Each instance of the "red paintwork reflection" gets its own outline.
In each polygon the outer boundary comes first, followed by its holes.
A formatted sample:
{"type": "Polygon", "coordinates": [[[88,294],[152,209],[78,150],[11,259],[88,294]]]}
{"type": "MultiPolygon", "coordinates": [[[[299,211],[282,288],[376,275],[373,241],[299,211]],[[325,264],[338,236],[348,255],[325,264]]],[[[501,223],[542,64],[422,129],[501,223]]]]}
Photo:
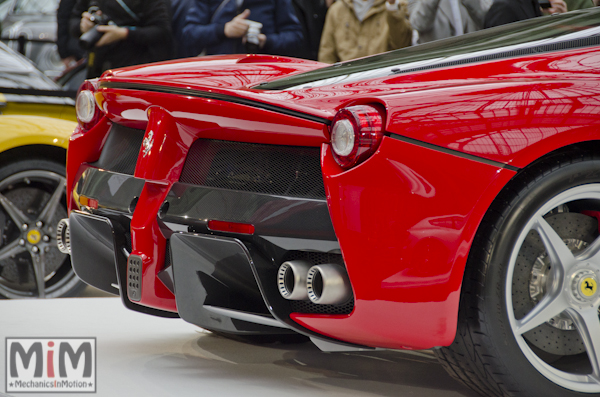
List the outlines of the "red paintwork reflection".
{"type": "Polygon", "coordinates": [[[473,237],[481,218],[498,192],[512,176],[514,172],[406,143],[385,137],[380,149],[370,160],[344,173],[333,160],[327,145],[323,149],[323,166],[331,216],[340,244],[355,296],[355,310],[350,316],[330,316],[294,314],[292,318],[302,325],[321,333],[353,343],[392,348],[426,348],[451,344],[455,336],[460,288],[466,260],[473,237]]]}
{"type": "Polygon", "coordinates": [[[164,109],[157,106],[152,106],[147,111],[149,121],[146,130],[143,143],[139,153],[134,176],[147,181],[138,200],[131,222],[132,248],[132,254],[141,256],[143,261],[142,280],[143,286],[140,304],[165,310],[176,312],[176,305],[173,293],[159,280],[157,276],[164,266],[167,239],[160,230],[156,215],[164,202],[173,183],[179,179],[188,150],[194,139],[189,129],[179,125],[171,115],[164,109]]]}
{"type": "Polygon", "coordinates": [[[460,87],[449,92],[445,90],[435,90],[425,95],[413,93],[387,101],[386,105],[397,110],[390,117],[388,127],[389,131],[426,141],[444,147],[521,167],[550,151],[579,141],[594,140],[600,127],[600,115],[597,110],[600,103],[600,85],[594,81],[557,82],[495,83],[474,87],[460,87]]]}
{"type": "Polygon", "coordinates": [[[438,145],[521,167],[525,166],[546,153],[570,144],[595,139],[595,133],[600,125],[600,117],[596,110],[600,101],[600,83],[597,78],[600,71],[597,67],[600,48],[593,47],[537,55],[516,59],[508,59],[346,83],[343,82],[319,88],[282,91],[265,91],[247,88],[254,85],[247,82],[262,73],[281,76],[323,66],[316,63],[299,64],[291,62],[256,64],[238,64],[239,57],[212,57],[204,64],[197,61],[131,68],[129,72],[118,72],[107,78],[111,81],[143,82],[147,84],[200,89],[259,101],[317,115],[331,119],[340,108],[360,103],[379,102],[386,106],[388,131],[438,145]],[[173,79],[168,76],[172,72],[182,77],[173,79]]]}
{"type": "Polygon", "coordinates": [[[132,254],[141,256],[143,261],[142,280],[142,297],[138,303],[143,305],[173,312],[177,311],[174,294],[157,278],[158,272],[163,269],[166,246],[166,238],[161,232],[156,219],[156,215],[168,193],[170,186],[146,182],[133,215],[131,222],[132,254]]]}
{"type": "Polygon", "coordinates": [[[110,120],[132,128],[145,129],[148,121],[147,110],[152,104],[166,110],[176,119],[179,126],[192,134],[206,138],[257,143],[300,146],[319,146],[330,139],[327,127],[323,124],[293,117],[291,122],[289,116],[267,110],[256,109],[248,106],[210,99],[130,90],[110,90],[104,89],[96,96],[103,98],[101,104],[110,120]]]}
{"type": "Polygon", "coordinates": [[[107,137],[107,132],[111,124],[108,119],[103,118],[97,125],[85,133],[78,125],[70,138],[67,162],[67,207],[69,212],[74,209],[78,208],[72,196],[74,185],[79,179],[84,168],[79,169],[82,163],[97,161],[100,155],[103,146],[107,137]]]}
{"type": "Polygon", "coordinates": [[[106,79],[124,79],[130,82],[146,82],[150,80],[158,82],[166,82],[170,85],[183,84],[187,86],[198,86],[206,88],[238,88],[255,85],[266,80],[270,80],[311,70],[328,65],[309,60],[263,55],[227,55],[223,56],[196,57],[182,60],[137,66],[109,72],[102,77],[106,79]]]}

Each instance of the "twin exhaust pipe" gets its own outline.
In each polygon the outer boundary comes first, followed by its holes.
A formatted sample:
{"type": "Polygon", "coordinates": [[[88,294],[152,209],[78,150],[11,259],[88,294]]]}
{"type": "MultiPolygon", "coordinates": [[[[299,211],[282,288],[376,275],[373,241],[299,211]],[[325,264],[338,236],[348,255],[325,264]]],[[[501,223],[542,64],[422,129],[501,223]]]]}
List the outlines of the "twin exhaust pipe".
{"type": "Polygon", "coordinates": [[[352,294],[351,286],[346,271],[341,266],[334,264],[325,264],[313,265],[309,262],[301,260],[285,261],[279,268],[277,280],[278,288],[281,294],[285,299],[294,300],[309,300],[316,304],[341,304],[346,302],[351,298],[352,294]]]}
{"type": "Polygon", "coordinates": [[[60,220],[57,226],[57,244],[58,248],[62,253],[67,254],[71,254],[70,230],[69,223],[69,218],[65,218],[60,220]]]}
{"type": "MultiPolygon", "coordinates": [[[[334,264],[325,264],[313,265],[309,262],[301,260],[286,261],[280,266],[277,279],[278,289],[284,298],[290,300],[309,300],[316,304],[342,304],[348,301],[352,295],[351,285],[344,267],[334,264]]],[[[69,218],[65,218],[60,221],[57,227],[57,244],[60,251],[66,254],[71,254],[69,218]]]]}

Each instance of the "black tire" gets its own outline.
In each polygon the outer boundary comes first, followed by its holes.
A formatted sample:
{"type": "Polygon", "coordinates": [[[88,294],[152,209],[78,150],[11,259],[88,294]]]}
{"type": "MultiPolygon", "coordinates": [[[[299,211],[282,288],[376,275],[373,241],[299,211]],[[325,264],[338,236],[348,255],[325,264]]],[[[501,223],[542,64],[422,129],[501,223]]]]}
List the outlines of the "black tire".
{"type": "Polygon", "coordinates": [[[478,231],[469,256],[462,289],[457,335],[452,345],[435,350],[436,355],[451,376],[484,396],[581,396],[600,395],[600,383],[585,374],[599,375],[598,365],[595,369],[591,361],[600,361],[600,338],[586,338],[586,334],[600,335],[600,321],[597,314],[600,303],[598,287],[590,297],[584,294],[586,276],[590,285],[600,281],[600,260],[596,257],[586,258],[600,249],[597,214],[600,210],[600,156],[572,152],[558,155],[523,170],[501,193],[487,213],[478,231]]]}
{"type": "Polygon", "coordinates": [[[49,298],[75,296],[85,288],[85,284],[77,278],[72,269],[69,256],[60,252],[56,245],[56,227],[59,220],[67,216],[65,181],[65,165],[43,159],[29,159],[14,162],[0,167],[0,298],[49,298]]]}

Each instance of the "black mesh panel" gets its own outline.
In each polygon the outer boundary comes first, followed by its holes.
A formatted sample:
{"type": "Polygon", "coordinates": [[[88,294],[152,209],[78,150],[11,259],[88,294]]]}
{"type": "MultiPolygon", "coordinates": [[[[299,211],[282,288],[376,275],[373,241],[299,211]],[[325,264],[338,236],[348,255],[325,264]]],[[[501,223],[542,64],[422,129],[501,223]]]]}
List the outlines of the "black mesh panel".
{"type": "MultiPolygon", "coordinates": [[[[342,304],[334,305],[330,305],[316,304],[310,301],[290,300],[291,307],[291,311],[296,313],[313,314],[350,314],[354,307],[354,299],[352,296],[349,301],[342,304]]],[[[341,254],[330,254],[315,252],[291,251],[285,258],[284,262],[292,260],[305,260],[315,265],[327,263],[337,264],[345,268],[345,265],[341,254]]]]}
{"type": "Polygon", "coordinates": [[[102,150],[101,156],[97,162],[91,165],[110,171],[130,175],[134,174],[140,148],[144,137],[145,131],[126,127],[118,124],[113,124],[106,142],[102,150]]]}
{"type": "Polygon", "coordinates": [[[320,148],[254,144],[214,140],[198,139],[191,147],[179,182],[203,186],[276,195],[307,198],[324,199],[325,195],[320,163],[320,148]]]}

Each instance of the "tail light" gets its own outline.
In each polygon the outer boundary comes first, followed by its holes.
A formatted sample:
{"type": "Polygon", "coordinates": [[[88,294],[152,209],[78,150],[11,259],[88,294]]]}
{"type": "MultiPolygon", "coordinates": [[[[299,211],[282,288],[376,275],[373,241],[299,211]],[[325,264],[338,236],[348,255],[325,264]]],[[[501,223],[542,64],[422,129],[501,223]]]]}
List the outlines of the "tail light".
{"type": "Polygon", "coordinates": [[[383,136],[383,118],[381,113],[376,107],[365,105],[358,105],[345,108],[339,111],[334,118],[331,128],[331,144],[336,162],[342,167],[347,169],[356,165],[362,162],[372,155],[377,149],[383,136]]]}
{"type": "Polygon", "coordinates": [[[77,118],[82,129],[86,131],[90,129],[94,126],[101,120],[103,113],[99,108],[95,99],[96,85],[95,86],[96,80],[86,80],[81,86],[78,92],[76,100],[76,112],[77,118]]]}
{"type": "Polygon", "coordinates": [[[209,220],[207,225],[209,230],[244,234],[254,234],[255,229],[253,225],[249,224],[229,222],[214,220],[209,220]]]}

